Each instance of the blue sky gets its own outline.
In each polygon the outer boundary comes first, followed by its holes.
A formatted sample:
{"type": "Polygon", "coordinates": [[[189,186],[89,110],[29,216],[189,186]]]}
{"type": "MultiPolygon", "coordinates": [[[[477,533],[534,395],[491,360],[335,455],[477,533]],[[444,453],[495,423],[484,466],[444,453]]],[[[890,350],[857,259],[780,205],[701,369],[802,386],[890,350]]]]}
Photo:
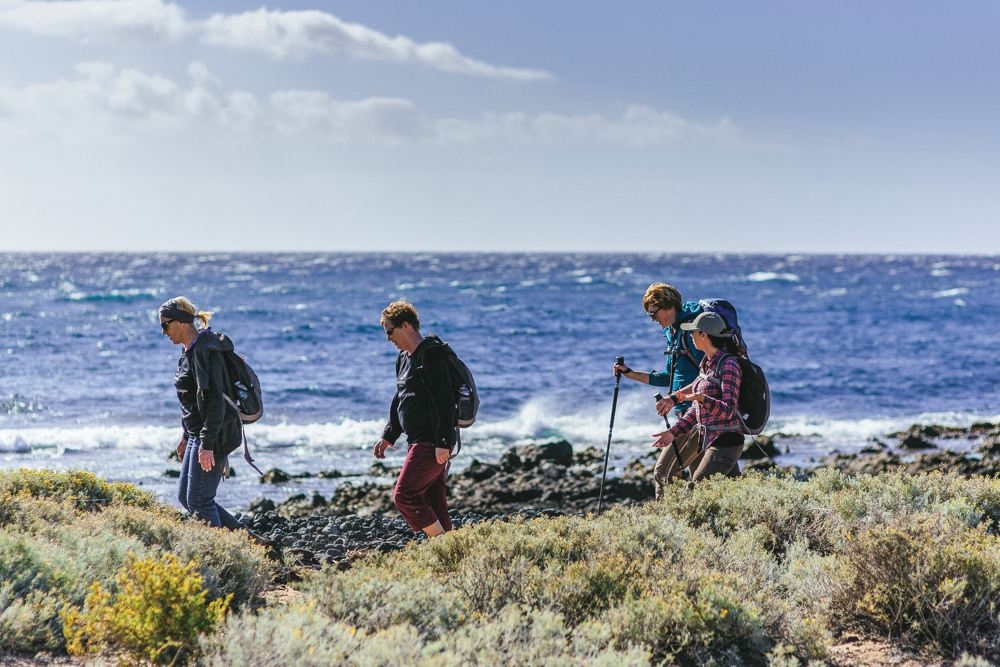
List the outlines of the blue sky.
{"type": "Polygon", "coordinates": [[[0,0],[0,214],[6,250],[370,250],[820,252],[1000,253],[1000,4],[984,2],[590,2],[555,0],[382,2],[172,3],[159,0],[0,0]]]}

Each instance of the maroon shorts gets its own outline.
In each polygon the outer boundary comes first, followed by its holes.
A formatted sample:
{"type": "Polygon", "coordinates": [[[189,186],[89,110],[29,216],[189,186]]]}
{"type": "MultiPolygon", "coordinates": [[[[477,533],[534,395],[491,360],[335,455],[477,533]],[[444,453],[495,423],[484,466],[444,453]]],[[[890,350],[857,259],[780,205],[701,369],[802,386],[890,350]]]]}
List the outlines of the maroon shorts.
{"type": "Polygon", "coordinates": [[[441,465],[436,461],[434,445],[428,443],[413,443],[409,445],[407,455],[393,493],[393,501],[407,523],[414,531],[421,531],[439,520],[445,531],[451,530],[452,526],[448,513],[445,484],[447,463],[441,465]]]}

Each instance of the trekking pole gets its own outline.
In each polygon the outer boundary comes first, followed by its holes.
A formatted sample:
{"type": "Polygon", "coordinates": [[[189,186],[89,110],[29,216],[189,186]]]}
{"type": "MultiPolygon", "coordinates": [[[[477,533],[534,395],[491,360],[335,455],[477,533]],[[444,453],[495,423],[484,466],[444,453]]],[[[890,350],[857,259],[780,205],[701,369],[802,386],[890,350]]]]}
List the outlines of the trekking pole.
{"type": "MultiPolygon", "coordinates": [[[[601,514],[603,495],[603,488],[606,476],[610,451],[611,441],[619,391],[621,372],[615,372],[616,379],[614,391],[612,408],[609,427],[609,433],[600,488],[597,514],[601,514]]],[[[624,366],[624,357],[619,355],[616,359],[616,365],[620,366],[624,366]]]]}
{"type": "MultiPolygon", "coordinates": [[[[675,438],[672,442],[672,446],[676,462],[680,469],[682,477],[687,481],[689,481],[689,473],[686,468],[680,454],[675,438]]],[[[657,392],[654,396],[654,399],[658,402],[664,398],[661,393],[657,392]]],[[[665,414],[663,418],[666,425],[669,427],[669,419],[665,414]]]]}

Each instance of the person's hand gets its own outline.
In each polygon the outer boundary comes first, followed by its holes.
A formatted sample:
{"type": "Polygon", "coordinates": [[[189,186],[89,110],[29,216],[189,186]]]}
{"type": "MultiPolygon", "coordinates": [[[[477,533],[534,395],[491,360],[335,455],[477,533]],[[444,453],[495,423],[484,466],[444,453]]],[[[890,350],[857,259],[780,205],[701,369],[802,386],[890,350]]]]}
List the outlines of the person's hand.
{"type": "Polygon", "coordinates": [[[375,458],[380,459],[385,459],[385,451],[387,448],[391,449],[395,449],[394,445],[385,439],[380,439],[380,441],[375,444],[373,451],[375,458]]]}
{"type": "Polygon", "coordinates": [[[679,402],[692,402],[703,403],[705,397],[703,393],[691,392],[686,393],[682,391],[675,392],[679,402]]]}
{"type": "Polygon", "coordinates": [[[651,445],[652,447],[661,448],[669,446],[674,441],[674,436],[669,430],[662,432],[653,435],[657,438],[651,445]]]}
{"type": "Polygon", "coordinates": [[[435,456],[437,463],[443,465],[450,459],[451,455],[451,450],[447,448],[443,448],[435,447],[435,456]]]}
{"type": "Polygon", "coordinates": [[[665,398],[658,400],[655,405],[657,414],[658,414],[662,417],[666,417],[669,413],[676,405],[670,397],[665,397],[665,398]]]}
{"type": "Polygon", "coordinates": [[[625,365],[617,363],[613,365],[613,372],[615,376],[624,375],[628,375],[632,369],[625,365]]]}
{"type": "Polygon", "coordinates": [[[187,437],[182,437],[178,443],[176,447],[176,453],[179,461],[183,461],[186,448],[187,444],[187,437]]]}
{"type": "Polygon", "coordinates": [[[214,454],[212,451],[199,448],[198,455],[199,463],[203,471],[210,472],[215,466],[215,459],[214,454]]]}

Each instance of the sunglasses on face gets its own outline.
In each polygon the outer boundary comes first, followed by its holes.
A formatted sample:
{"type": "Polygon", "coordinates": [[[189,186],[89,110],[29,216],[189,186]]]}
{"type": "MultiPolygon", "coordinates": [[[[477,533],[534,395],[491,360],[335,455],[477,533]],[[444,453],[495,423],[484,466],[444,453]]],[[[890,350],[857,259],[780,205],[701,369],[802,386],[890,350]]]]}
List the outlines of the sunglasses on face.
{"type": "Polygon", "coordinates": [[[647,311],[647,315],[652,319],[655,319],[657,314],[663,308],[656,308],[656,309],[649,311],[647,311]]]}
{"type": "Polygon", "coordinates": [[[391,340],[391,337],[393,333],[398,327],[394,326],[386,330],[385,331],[386,336],[387,340],[391,340]]]}
{"type": "Polygon", "coordinates": [[[166,333],[169,327],[169,325],[176,321],[177,320],[166,320],[160,322],[161,328],[164,333],[166,333]]]}

